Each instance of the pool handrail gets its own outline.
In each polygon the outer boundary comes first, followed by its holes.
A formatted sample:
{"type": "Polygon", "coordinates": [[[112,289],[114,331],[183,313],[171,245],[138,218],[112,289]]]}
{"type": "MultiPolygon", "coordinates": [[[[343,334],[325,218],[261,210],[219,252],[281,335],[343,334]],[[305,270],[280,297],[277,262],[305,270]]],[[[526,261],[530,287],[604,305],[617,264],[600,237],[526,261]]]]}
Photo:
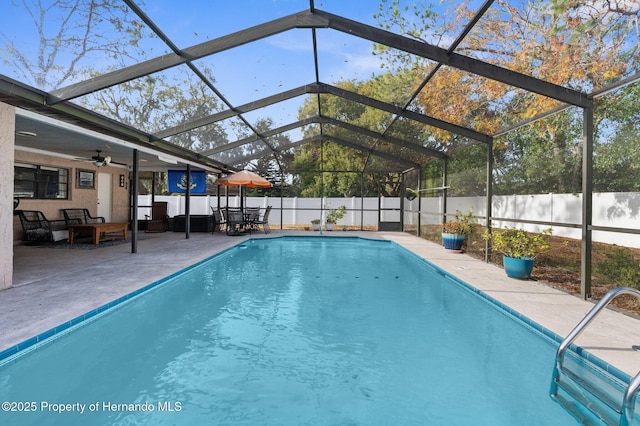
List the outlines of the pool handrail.
{"type": "MultiPolygon", "coordinates": [[[[640,290],[628,287],[619,287],[609,291],[585,316],[561,343],[556,353],[554,369],[552,379],[552,383],[551,396],[557,396],[559,376],[562,369],[562,364],[566,350],[602,310],[618,296],[625,294],[630,294],[635,295],[640,301],[640,290]]],[[[617,410],[620,414],[619,426],[630,426],[634,415],[635,402],[638,390],[640,387],[640,371],[629,383],[623,398],[620,410],[617,410]]]]}

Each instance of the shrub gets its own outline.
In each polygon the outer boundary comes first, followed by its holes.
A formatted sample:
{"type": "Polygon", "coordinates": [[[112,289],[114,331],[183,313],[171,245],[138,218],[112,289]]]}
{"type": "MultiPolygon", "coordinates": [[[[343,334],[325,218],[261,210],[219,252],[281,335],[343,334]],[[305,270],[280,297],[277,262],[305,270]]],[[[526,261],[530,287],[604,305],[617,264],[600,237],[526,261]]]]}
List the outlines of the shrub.
{"type": "Polygon", "coordinates": [[[495,229],[490,233],[486,230],[482,237],[486,240],[491,240],[493,249],[501,253],[506,256],[516,258],[535,258],[539,252],[549,248],[549,237],[552,231],[550,228],[545,230],[541,233],[529,233],[521,229],[495,229]]]}
{"type": "Polygon", "coordinates": [[[326,222],[336,224],[338,220],[342,219],[345,216],[346,212],[346,207],[343,205],[336,209],[330,210],[327,215],[326,218],[326,222]]]}
{"type": "Polygon", "coordinates": [[[473,213],[471,207],[468,212],[464,214],[460,210],[456,210],[455,220],[444,222],[442,232],[446,233],[462,235],[466,235],[473,229],[473,225],[476,223],[476,219],[473,217],[473,213]]]}
{"type": "Polygon", "coordinates": [[[627,287],[640,288],[640,264],[631,251],[623,248],[607,249],[606,258],[595,265],[595,271],[607,277],[617,285],[627,287]]]}

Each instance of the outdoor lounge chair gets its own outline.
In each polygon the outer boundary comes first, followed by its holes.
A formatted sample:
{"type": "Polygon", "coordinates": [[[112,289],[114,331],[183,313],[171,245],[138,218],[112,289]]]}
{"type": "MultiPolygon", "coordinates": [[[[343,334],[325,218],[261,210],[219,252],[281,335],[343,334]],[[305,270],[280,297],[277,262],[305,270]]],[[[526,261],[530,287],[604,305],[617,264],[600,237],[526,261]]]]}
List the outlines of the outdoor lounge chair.
{"type": "Polygon", "coordinates": [[[23,231],[23,241],[34,241],[53,242],[63,240],[69,238],[65,220],[48,220],[41,211],[21,210],[15,211],[19,216],[23,231]]]}
{"type": "Polygon", "coordinates": [[[90,213],[88,209],[84,208],[72,208],[70,209],[61,209],[67,226],[70,225],[78,224],[101,223],[105,223],[105,217],[93,217],[90,213]]]}
{"type": "Polygon", "coordinates": [[[168,209],[168,202],[153,202],[151,209],[151,216],[145,215],[147,221],[147,225],[146,232],[166,232],[169,228],[169,217],[167,213],[168,209]]]}
{"type": "Polygon", "coordinates": [[[256,230],[259,230],[259,227],[261,224],[264,231],[266,235],[267,234],[271,232],[268,222],[268,220],[269,214],[272,208],[272,206],[267,206],[267,207],[262,218],[254,221],[252,222],[252,226],[254,226],[256,230]]]}

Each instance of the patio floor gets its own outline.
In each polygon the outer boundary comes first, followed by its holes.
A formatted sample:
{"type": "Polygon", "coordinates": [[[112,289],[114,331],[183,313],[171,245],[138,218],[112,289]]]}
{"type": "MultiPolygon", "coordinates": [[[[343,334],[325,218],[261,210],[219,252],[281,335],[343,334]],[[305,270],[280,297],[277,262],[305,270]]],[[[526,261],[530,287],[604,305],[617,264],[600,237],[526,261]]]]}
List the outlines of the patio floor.
{"type": "MultiPolygon", "coordinates": [[[[159,234],[139,234],[138,253],[132,255],[130,243],[91,250],[61,249],[19,245],[14,247],[14,287],[0,292],[0,351],[10,347],[146,285],[156,281],[249,238],[264,238],[262,233],[248,236],[230,237],[222,233],[192,233],[187,240],[183,233],[168,232],[159,234]]],[[[502,269],[465,255],[444,250],[441,246],[404,233],[384,232],[330,232],[324,236],[360,236],[392,240],[449,272],[548,329],[565,337],[591,308],[593,304],[538,282],[514,280],[507,277],[502,269]]],[[[575,342],[603,360],[632,376],[640,370],[640,353],[630,347],[640,343],[640,319],[607,308],[575,342]]],[[[274,230],[268,237],[287,235],[319,236],[319,232],[274,230]]]]}

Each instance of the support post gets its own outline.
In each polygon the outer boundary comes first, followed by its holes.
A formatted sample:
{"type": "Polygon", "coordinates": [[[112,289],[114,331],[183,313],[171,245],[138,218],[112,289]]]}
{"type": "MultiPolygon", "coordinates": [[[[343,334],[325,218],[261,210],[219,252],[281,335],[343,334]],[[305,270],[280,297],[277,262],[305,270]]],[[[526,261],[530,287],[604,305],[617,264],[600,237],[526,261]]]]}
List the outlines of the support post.
{"type": "Polygon", "coordinates": [[[405,173],[401,173],[400,176],[400,181],[401,195],[399,209],[400,207],[400,228],[403,233],[404,231],[404,211],[405,213],[404,204],[404,200],[407,198],[404,198],[406,186],[405,181],[405,173]]]}
{"type": "Polygon", "coordinates": [[[130,188],[131,192],[132,219],[131,220],[131,253],[137,253],[138,218],[137,220],[138,206],[139,178],[139,155],[137,149],[133,149],[132,168],[132,180],[130,188]]]}
{"type": "Polygon", "coordinates": [[[360,214],[361,218],[360,219],[360,231],[364,231],[364,170],[360,175],[360,187],[361,185],[360,192],[361,201],[360,214]]]}
{"type": "Polygon", "coordinates": [[[448,156],[445,156],[443,160],[443,200],[442,207],[443,205],[442,220],[442,226],[446,222],[447,206],[448,171],[448,156]]]}
{"type": "Polygon", "coordinates": [[[418,193],[418,197],[417,195],[418,201],[417,223],[418,231],[416,236],[421,237],[421,203],[422,195],[421,197],[422,191],[421,193],[422,188],[421,187],[422,181],[423,167],[421,166],[419,170],[418,183],[417,191],[418,193]]]}
{"type": "MultiPolygon", "coordinates": [[[[486,218],[485,225],[488,231],[491,232],[492,227],[491,223],[492,209],[493,168],[494,159],[493,154],[493,137],[487,145],[487,154],[486,197],[486,218]]],[[[485,240],[485,261],[489,263],[491,256],[491,244],[489,240],[485,240]]]]}
{"type": "Polygon", "coordinates": [[[185,200],[185,238],[188,239],[190,238],[190,205],[191,183],[191,171],[190,164],[187,164],[186,171],[186,179],[187,185],[186,183],[185,200]]]}
{"type": "Polygon", "coordinates": [[[582,235],[581,244],[581,296],[585,301],[591,297],[592,259],[591,253],[592,251],[592,214],[593,208],[592,204],[593,182],[593,143],[594,133],[593,110],[593,100],[583,110],[583,134],[582,165],[582,222],[581,231],[582,235]]]}

